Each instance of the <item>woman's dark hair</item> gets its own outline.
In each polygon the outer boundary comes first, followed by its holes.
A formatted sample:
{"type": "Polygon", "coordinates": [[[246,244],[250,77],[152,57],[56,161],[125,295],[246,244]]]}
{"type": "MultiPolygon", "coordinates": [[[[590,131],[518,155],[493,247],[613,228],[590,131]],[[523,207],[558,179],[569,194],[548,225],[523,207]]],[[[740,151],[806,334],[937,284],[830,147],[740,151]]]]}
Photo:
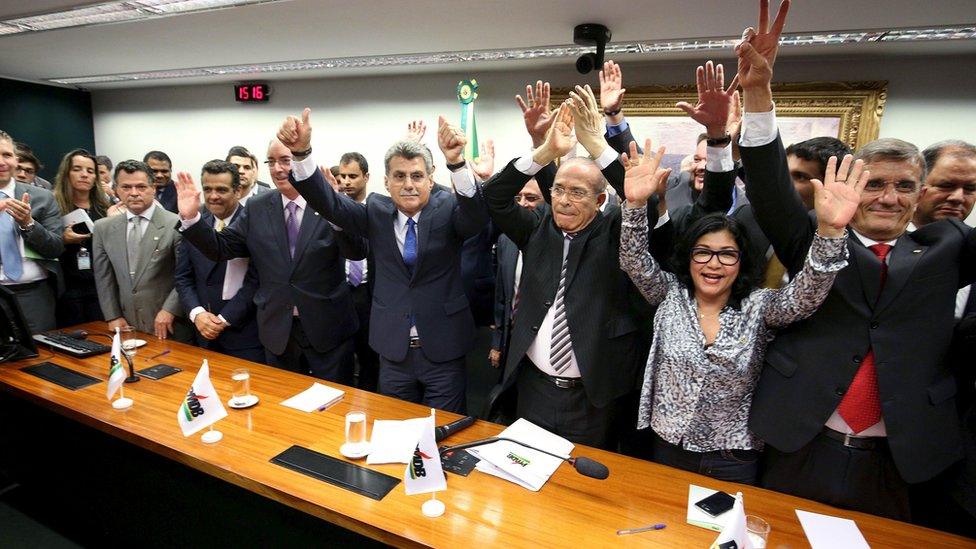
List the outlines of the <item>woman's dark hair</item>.
{"type": "Polygon", "coordinates": [[[710,213],[693,222],[683,234],[679,237],[672,260],[673,272],[686,287],[690,295],[694,295],[694,284],[690,273],[691,251],[699,239],[706,234],[726,230],[731,233],[740,251],[739,272],[732,286],[729,304],[738,309],[742,300],[750,294],[757,286],[756,262],[749,252],[750,248],[748,236],[738,221],[721,213],[710,213]]]}

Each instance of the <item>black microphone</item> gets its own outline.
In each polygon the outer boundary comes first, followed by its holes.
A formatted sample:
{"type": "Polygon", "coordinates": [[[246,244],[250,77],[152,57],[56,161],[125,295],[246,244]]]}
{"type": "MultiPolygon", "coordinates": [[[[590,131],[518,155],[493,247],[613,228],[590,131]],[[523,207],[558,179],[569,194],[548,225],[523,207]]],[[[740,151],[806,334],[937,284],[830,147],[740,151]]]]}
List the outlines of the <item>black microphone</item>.
{"type": "Polygon", "coordinates": [[[473,416],[468,416],[463,418],[442,426],[435,428],[435,441],[439,442],[455,433],[464,429],[472,425],[477,419],[473,416]]]}
{"type": "Polygon", "coordinates": [[[609,477],[609,470],[607,466],[590,458],[580,456],[575,458],[562,456],[543,450],[520,441],[505,437],[492,437],[439,449],[441,454],[452,451],[460,450],[491,443],[499,441],[508,441],[559,459],[570,463],[578,473],[591,478],[603,480],[609,477]]]}

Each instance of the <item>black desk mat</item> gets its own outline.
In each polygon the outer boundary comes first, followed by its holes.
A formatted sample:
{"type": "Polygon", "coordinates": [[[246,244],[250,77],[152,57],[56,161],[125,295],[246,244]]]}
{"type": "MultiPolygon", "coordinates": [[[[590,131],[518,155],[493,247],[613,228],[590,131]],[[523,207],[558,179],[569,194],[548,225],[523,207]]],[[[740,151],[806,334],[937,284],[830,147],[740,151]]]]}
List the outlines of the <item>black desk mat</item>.
{"type": "Polygon", "coordinates": [[[371,498],[375,500],[381,500],[399,483],[400,479],[298,446],[294,445],[285,451],[272,458],[271,462],[312,477],[371,498]]]}
{"type": "Polygon", "coordinates": [[[21,368],[22,371],[51,382],[71,390],[76,390],[82,388],[101,382],[101,380],[49,362],[44,362],[39,364],[28,366],[21,368]]]}

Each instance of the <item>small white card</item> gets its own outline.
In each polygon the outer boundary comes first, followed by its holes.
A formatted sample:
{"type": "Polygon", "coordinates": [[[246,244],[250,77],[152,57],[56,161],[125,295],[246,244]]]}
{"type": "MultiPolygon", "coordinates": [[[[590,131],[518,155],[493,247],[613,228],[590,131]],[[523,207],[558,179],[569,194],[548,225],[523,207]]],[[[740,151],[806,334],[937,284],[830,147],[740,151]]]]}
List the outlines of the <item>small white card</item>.
{"type": "Polygon", "coordinates": [[[324,409],[342,399],[344,391],[337,389],[315,382],[310,388],[282,402],[282,405],[300,410],[306,412],[312,412],[318,410],[324,409]]]}
{"type": "Polygon", "coordinates": [[[430,418],[416,418],[404,420],[374,420],[370,443],[370,453],[367,457],[367,464],[407,463],[412,459],[425,423],[430,418]]]}
{"type": "Polygon", "coordinates": [[[811,545],[812,549],[829,549],[841,547],[848,549],[869,549],[869,545],[853,520],[804,511],[796,510],[796,513],[807,538],[811,545]]]}

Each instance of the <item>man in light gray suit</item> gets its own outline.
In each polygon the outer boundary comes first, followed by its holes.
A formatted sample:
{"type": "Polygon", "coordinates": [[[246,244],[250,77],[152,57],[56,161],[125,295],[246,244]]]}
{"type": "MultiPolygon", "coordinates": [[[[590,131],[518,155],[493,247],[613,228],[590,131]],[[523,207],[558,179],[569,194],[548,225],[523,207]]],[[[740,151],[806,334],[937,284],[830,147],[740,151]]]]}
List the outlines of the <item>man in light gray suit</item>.
{"type": "Polygon", "coordinates": [[[100,304],[110,330],[120,327],[131,326],[142,332],[154,333],[158,338],[165,339],[172,334],[176,340],[190,342],[193,333],[182,319],[183,313],[178,294],[174,287],[176,254],[181,238],[175,227],[179,218],[155,203],[152,173],[145,163],[134,160],[119,162],[114,171],[117,193],[127,210],[125,214],[100,219],[95,223],[93,235],[93,266],[100,304]]]}

